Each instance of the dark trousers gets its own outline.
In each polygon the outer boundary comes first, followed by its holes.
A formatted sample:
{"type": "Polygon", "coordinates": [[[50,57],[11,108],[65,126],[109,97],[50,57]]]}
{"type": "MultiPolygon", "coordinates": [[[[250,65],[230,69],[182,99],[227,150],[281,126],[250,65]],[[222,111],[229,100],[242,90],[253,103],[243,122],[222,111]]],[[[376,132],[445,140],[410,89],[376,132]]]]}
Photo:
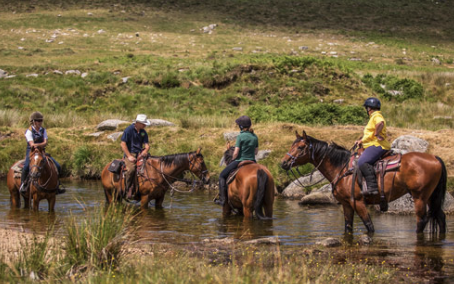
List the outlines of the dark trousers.
{"type": "Polygon", "coordinates": [[[367,148],[366,148],[358,160],[358,166],[361,167],[364,163],[368,163],[368,164],[372,165],[388,150],[383,150],[381,146],[377,147],[378,146],[371,146],[367,148]]]}

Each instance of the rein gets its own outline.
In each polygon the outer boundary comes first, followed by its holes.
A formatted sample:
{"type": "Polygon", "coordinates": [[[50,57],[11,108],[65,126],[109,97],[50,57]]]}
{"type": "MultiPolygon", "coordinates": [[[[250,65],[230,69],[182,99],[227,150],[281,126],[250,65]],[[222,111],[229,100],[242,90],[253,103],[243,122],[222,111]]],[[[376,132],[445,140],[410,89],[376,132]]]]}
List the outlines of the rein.
{"type": "MultiPolygon", "coordinates": [[[[190,165],[189,170],[191,174],[193,179],[192,180],[182,179],[166,174],[163,169],[163,163],[164,162],[160,161],[160,170],[153,166],[152,166],[163,178],[166,183],[167,183],[168,187],[170,187],[171,191],[170,195],[173,196],[175,191],[181,193],[189,193],[194,192],[197,181],[194,174],[191,170],[193,169],[194,165],[190,158],[189,153],[187,154],[189,165],[190,165]],[[177,188],[170,183],[167,178],[170,178],[175,180],[176,181],[181,181],[187,183],[191,182],[192,186],[191,190],[187,191],[182,191],[177,188]]],[[[154,179],[151,178],[146,175],[147,176],[141,175],[144,179],[148,181],[153,182],[154,179]]],[[[209,171],[207,170],[201,172],[204,174],[209,171]]],[[[144,172],[147,173],[147,171],[144,172]]]]}
{"type": "MultiPolygon", "coordinates": [[[[293,165],[299,157],[303,156],[307,152],[304,152],[297,156],[294,156],[289,153],[286,154],[291,157],[291,159],[290,170],[286,172],[289,178],[291,178],[289,174],[289,171],[290,171],[293,177],[302,188],[305,188],[313,186],[321,182],[327,178],[323,177],[318,181],[310,185],[303,185],[301,181],[299,180],[300,178],[310,176],[310,183],[312,180],[312,176],[315,171],[318,170],[321,165],[325,159],[326,157],[326,150],[322,158],[319,163],[311,172],[311,173],[304,175],[301,173],[297,167],[295,167],[295,169],[299,175],[299,178],[293,171],[293,165]]],[[[313,150],[311,154],[311,158],[314,162],[315,157],[314,152],[313,150]]],[[[312,142],[309,146],[310,151],[313,147],[312,142]]]]}

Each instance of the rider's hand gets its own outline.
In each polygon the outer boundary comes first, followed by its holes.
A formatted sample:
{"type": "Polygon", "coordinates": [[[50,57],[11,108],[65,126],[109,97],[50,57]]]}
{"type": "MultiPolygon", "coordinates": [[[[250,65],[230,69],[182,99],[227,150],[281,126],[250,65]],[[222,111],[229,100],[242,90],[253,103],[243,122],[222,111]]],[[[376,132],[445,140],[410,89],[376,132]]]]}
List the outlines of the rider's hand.
{"type": "Polygon", "coordinates": [[[135,162],[136,160],[136,158],[135,157],[131,155],[132,156],[128,156],[128,160],[131,162],[135,162]]]}
{"type": "Polygon", "coordinates": [[[379,135],[375,135],[378,141],[383,141],[384,139],[380,134],[379,135]]]}
{"type": "Polygon", "coordinates": [[[356,146],[360,146],[362,144],[362,140],[360,139],[361,140],[357,140],[355,143],[356,146]]]}

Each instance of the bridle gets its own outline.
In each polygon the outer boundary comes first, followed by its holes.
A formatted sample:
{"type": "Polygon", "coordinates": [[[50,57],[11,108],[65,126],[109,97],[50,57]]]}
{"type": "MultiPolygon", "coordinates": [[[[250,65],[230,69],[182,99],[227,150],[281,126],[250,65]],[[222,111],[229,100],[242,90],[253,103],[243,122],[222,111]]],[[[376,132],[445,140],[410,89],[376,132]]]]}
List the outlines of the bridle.
{"type": "Polygon", "coordinates": [[[54,189],[48,189],[47,187],[53,176],[53,172],[54,171],[50,170],[50,175],[46,182],[43,184],[39,184],[39,178],[41,177],[41,173],[46,163],[50,168],[50,164],[44,153],[38,153],[35,151],[34,155],[36,161],[37,157],[37,156],[41,155],[42,158],[39,164],[40,165],[31,165],[30,168],[30,177],[31,181],[36,188],[40,190],[50,192],[55,191],[58,187],[54,189]],[[32,170],[36,168],[38,168],[36,170],[32,170]]]}
{"type": "Polygon", "coordinates": [[[299,175],[299,178],[293,171],[293,166],[298,158],[302,157],[308,154],[310,154],[312,162],[313,161],[315,161],[315,152],[313,148],[314,148],[312,142],[310,142],[309,146],[306,146],[302,152],[299,155],[295,156],[291,155],[288,151],[286,154],[287,155],[291,158],[290,169],[290,170],[286,171],[289,178],[291,178],[289,174],[289,171],[290,171],[293,176],[293,177],[302,188],[310,187],[315,185],[321,182],[326,178],[324,177],[323,177],[318,181],[312,184],[304,186],[300,180],[301,177],[305,177],[310,176],[310,181],[312,181],[312,176],[315,171],[319,169],[320,165],[322,164],[326,157],[326,151],[325,151],[323,156],[318,165],[312,170],[310,174],[303,175],[296,166],[295,169],[299,175]]]}
{"type": "MultiPolygon", "coordinates": [[[[175,191],[181,193],[189,193],[194,191],[196,187],[197,181],[194,174],[192,170],[193,170],[196,165],[196,163],[195,162],[191,160],[190,153],[187,153],[187,155],[189,166],[189,171],[192,175],[192,179],[190,180],[184,179],[180,179],[176,177],[169,175],[164,172],[163,163],[162,159],[160,162],[160,169],[155,168],[157,167],[152,166],[162,177],[163,179],[171,189],[171,196],[173,196],[175,191]],[[188,183],[192,183],[191,190],[187,191],[182,191],[175,187],[168,179],[172,179],[176,181],[180,181],[188,183]]],[[[201,179],[204,180],[206,179],[206,175],[208,171],[209,170],[204,170],[199,172],[201,172],[201,179]]],[[[145,169],[145,174],[144,179],[152,183],[153,182],[153,178],[148,177],[147,171],[145,169]]],[[[201,166],[205,163],[204,162],[200,164],[202,165],[201,166]]]]}

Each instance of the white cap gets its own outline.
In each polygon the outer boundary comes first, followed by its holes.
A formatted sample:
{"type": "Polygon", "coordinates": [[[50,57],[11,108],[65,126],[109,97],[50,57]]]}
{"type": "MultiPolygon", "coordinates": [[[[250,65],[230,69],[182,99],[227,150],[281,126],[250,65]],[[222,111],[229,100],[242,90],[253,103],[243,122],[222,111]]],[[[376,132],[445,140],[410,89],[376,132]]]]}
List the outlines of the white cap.
{"type": "Polygon", "coordinates": [[[147,126],[149,126],[151,123],[147,120],[147,116],[144,114],[138,114],[135,121],[133,122],[138,122],[143,124],[147,126]]]}

